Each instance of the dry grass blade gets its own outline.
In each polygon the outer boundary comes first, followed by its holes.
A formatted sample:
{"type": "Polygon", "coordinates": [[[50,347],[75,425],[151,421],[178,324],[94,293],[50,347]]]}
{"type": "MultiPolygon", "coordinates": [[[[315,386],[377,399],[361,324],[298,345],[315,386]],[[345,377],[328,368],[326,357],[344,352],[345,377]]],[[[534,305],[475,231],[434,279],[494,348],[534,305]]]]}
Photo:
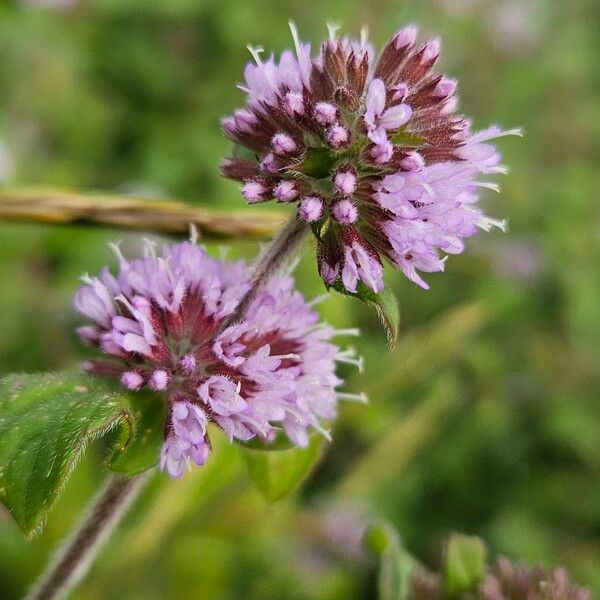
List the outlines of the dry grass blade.
{"type": "Polygon", "coordinates": [[[190,224],[195,224],[204,239],[235,239],[258,240],[269,239],[283,224],[286,215],[252,211],[225,212],[220,210],[195,207],[178,201],[166,201],[140,197],[123,196],[100,193],[75,192],[39,189],[26,189],[12,190],[0,190],[0,219],[15,221],[24,221],[54,224],[82,224],[94,226],[107,226],[165,233],[187,235],[190,224]]]}

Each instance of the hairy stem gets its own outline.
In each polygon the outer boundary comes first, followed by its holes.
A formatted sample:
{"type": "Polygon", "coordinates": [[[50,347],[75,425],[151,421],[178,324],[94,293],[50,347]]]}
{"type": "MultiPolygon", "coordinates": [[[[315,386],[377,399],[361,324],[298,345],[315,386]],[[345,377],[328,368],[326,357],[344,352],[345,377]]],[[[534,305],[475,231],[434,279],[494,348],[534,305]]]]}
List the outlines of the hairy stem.
{"type": "Polygon", "coordinates": [[[52,224],[81,224],[95,226],[104,226],[187,235],[190,224],[195,224],[204,239],[239,239],[256,240],[269,239],[282,225],[284,217],[277,213],[255,212],[251,214],[244,212],[225,212],[221,210],[202,208],[171,200],[167,201],[99,193],[70,192],[51,190],[21,189],[15,190],[0,190],[0,220],[25,221],[52,224]]]}
{"type": "Polygon", "coordinates": [[[84,577],[98,552],[126,511],[136,499],[143,486],[149,477],[150,471],[128,478],[117,475],[110,475],[80,525],[49,565],[37,583],[27,596],[25,600],[52,600],[63,598],[74,585],[84,577]]]}
{"type": "Polygon", "coordinates": [[[224,323],[223,329],[243,317],[248,308],[264,286],[297,256],[303,244],[310,229],[307,222],[299,218],[294,214],[264,250],[253,268],[251,278],[251,286],[249,290],[242,298],[236,310],[224,323]]]}

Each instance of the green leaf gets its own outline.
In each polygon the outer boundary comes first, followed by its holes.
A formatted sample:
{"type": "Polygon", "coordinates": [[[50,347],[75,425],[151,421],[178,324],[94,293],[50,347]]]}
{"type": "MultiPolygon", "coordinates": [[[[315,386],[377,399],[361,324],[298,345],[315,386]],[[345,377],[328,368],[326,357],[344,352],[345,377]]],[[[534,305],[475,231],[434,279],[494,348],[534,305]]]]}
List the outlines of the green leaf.
{"type": "Polygon", "coordinates": [[[164,437],[164,430],[167,417],[165,403],[159,400],[156,395],[150,392],[138,392],[129,395],[129,402],[135,421],[135,433],[130,443],[120,452],[114,453],[108,465],[111,470],[121,473],[131,475],[139,473],[152,467],[157,463],[164,437]]]}
{"type": "Polygon", "coordinates": [[[233,157],[241,159],[256,162],[258,162],[257,154],[252,150],[246,147],[241,145],[242,144],[235,143],[233,147],[233,157]]]}
{"type": "Polygon", "coordinates": [[[399,132],[390,136],[391,141],[396,145],[413,146],[418,146],[424,144],[427,140],[423,137],[413,133],[406,131],[399,131],[399,132]]]}
{"type": "Polygon", "coordinates": [[[371,526],[367,531],[365,537],[365,543],[370,550],[379,557],[380,563],[378,582],[378,600],[407,600],[410,596],[410,586],[413,573],[418,563],[403,547],[394,529],[386,523],[371,526]]]}
{"type": "Polygon", "coordinates": [[[311,436],[308,448],[301,448],[291,445],[282,435],[272,444],[261,443],[254,440],[249,443],[239,444],[251,478],[266,498],[270,501],[276,501],[292,493],[309,474],[321,456],[325,438],[316,434],[311,436]]]}
{"type": "Polygon", "coordinates": [[[48,514],[89,442],[110,432],[110,463],[121,466],[117,470],[123,473],[134,473],[156,464],[158,457],[158,448],[155,435],[151,445],[143,434],[149,427],[150,416],[144,412],[135,395],[121,391],[117,392],[102,380],[79,373],[10,375],[0,380],[0,499],[8,508],[21,528],[30,537],[41,531],[48,514]],[[138,418],[143,427],[136,426],[138,418]]]}
{"type": "Polygon", "coordinates": [[[380,319],[385,328],[389,346],[392,351],[396,347],[400,322],[400,313],[398,301],[394,294],[389,288],[385,288],[379,293],[375,292],[361,281],[358,282],[356,293],[352,293],[346,290],[342,282],[338,280],[331,287],[342,294],[356,298],[367,304],[375,308],[380,319]]]}
{"type": "Polygon", "coordinates": [[[317,179],[321,179],[329,176],[336,162],[339,158],[327,148],[310,148],[304,160],[299,164],[293,166],[292,169],[306,175],[317,179]]]}
{"type": "Polygon", "coordinates": [[[463,594],[475,591],[477,586],[484,578],[486,566],[486,549],[483,541],[478,538],[457,534],[452,534],[447,542],[444,570],[444,587],[446,595],[450,598],[456,598],[463,594]]]}

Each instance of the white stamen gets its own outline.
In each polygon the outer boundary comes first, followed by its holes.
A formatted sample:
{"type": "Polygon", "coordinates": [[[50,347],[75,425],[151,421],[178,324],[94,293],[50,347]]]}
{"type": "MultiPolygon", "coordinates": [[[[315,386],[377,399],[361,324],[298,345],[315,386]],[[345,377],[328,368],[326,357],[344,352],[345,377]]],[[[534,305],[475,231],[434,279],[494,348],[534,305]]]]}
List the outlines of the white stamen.
{"type": "Polygon", "coordinates": [[[499,165],[491,167],[486,167],[485,169],[485,173],[492,173],[507,174],[509,171],[509,167],[505,165],[499,165]]]}
{"type": "Polygon", "coordinates": [[[170,280],[172,284],[175,284],[175,278],[171,268],[169,260],[162,257],[158,257],[157,259],[160,269],[168,275],[170,280]]]}
{"type": "Polygon", "coordinates": [[[331,433],[330,430],[327,430],[322,427],[319,423],[316,423],[312,425],[314,429],[320,433],[330,442],[332,441],[331,433]]]}
{"type": "Polygon", "coordinates": [[[125,305],[134,315],[138,312],[132,305],[129,301],[123,294],[118,294],[120,295],[115,296],[115,301],[118,301],[125,305]]]}
{"type": "Polygon", "coordinates": [[[495,219],[488,217],[483,217],[477,221],[476,225],[488,233],[494,226],[502,230],[503,233],[506,233],[508,223],[506,219],[501,220],[495,219]]]}
{"type": "Polygon", "coordinates": [[[311,307],[315,306],[321,303],[330,297],[329,294],[323,294],[316,297],[312,300],[308,302],[308,306],[311,307]]]}
{"type": "Polygon", "coordinates": [[[145,257],[149,257],[156,258],[156,242],[147,238],[143,238],[144,245],[143,248],[143,252],[145,257]]]}
{"type": "Polygon", "coordinates": [[[291,354],[281,355],[274,355],[269,357],[271,358],[283,360],[284,359],[289,359],[300,360],[300,356],[299,355],[294,353],[289,353],[291,354]]]}
{"type": "Polygon", "coordinates": [[[336,336],[353,336],[355,337],[360,335],[360,329],[356,328],[347,328],[345,329],[335,329],[333,335],[336,336]]]}
{"type": "Polygon", "coordinates": [[[336,35],[337,31],[340,29],[340,25],[336,25],[332,23],[327,23],[327,27],[330,41],[335,41],[337,36],[336,35]]]}
{"type": "Polygon", "coordinates": [[[120,245],[123,241],[119,241],[115,243],[111,242],[108,243],[109,248],[111,249],[116,256],[120,263],[128,264],[127,263],[127,261],[123,255],[121,249],[120,250],[120,245]]]}
{"type": "Polygon", "coordinates": [[[257,64],[257,65],[262,66],[263,64],[261,60],[260,55],[264,50],[262,47],[258,46],[259,47],[254,47],[248,44],[247,48],[250,53],[257,64]]]}
{"type": "Polygon", "coordinates": [[[349,351],[343,352],[335,355],[335,361],[350,364],[356,366],[359,372],[362,373],[364,366],[364,362],[362,357],[355,357],[353,351],[349,351]],[[347,353],[350,352],[350,354],[347,353]]]}
{"type": "Polygon", "coordinates": [[[339,392],[335,392],[338,399],[361,403],[365,404],[369,402],[367,396],[363,391],[359,394],[355,394],[339,392]]]}
{"type": "Polygon", "coordinates": [[[193,246],[197,245],[199,238],[199,232],[197,227],[194,223],[190,223],[189,225],[190,237],[190,241],[193,246]]]}
{"type": "Polygon", "coordinates": [[[423,182],[421,185],[425,190],[428,195],[432,198],[436,197],[435,196],[435,192],[433,188],[427,183],[423,182]]]}
{"type": "Polygon", "coordinates": [[[368,27],[366,25],[361,28],[360,42],[361,46],[361,47],[365,47],[368,43],[369,31],[368,27]]]}
{"type": "Polygon", "coordinates": [[[500,193],[500,187],[498,184],[489,182],[470,182],[470,185],[477,187],[488,189],[489,189],[496,192],[496,193],[500,193]]]}
{"type": "Polygon", "coordinates": [[[520,128],[515,128],[508,130],[502,132],[498,137],[509,136],[514,136],[523,137],[524,133],[524,132],[523,128],[518,127],[520,128]]]}
{"type": "Polygon", "coordinates": [[[294,43],[294,45],[297,57],[299,58],[301,54],[301,47],[297,28],[294,22],[290,20],[288,23],[294,43]]]}

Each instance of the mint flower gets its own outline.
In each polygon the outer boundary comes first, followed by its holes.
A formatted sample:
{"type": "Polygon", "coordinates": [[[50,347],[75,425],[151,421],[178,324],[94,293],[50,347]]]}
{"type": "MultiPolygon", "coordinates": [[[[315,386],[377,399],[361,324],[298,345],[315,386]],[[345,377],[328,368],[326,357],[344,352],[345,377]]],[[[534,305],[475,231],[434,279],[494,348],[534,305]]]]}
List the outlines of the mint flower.
{"type": "Polygon", "coordinates": [[[362,366],[351,350],[342,351],[330,341],[338,334],[354,335],[356,330],[337,331],[321,322],[312,307],[295,289],[291,276],[275,278],[254,299],[238,321],[229,322],[243,296],[250,288],[248,267],[243,261],[231,262],[210,257],[202,247],[185,242],[164,247],[160,256],[152,243],[147,244],[145,258],[127,261],[114,245],[119,259],[119,273],[115,276],[106,267],[98,278],[84,277],[84,284],[75,295],[75,308],[93,322],[77,331],[84,341],[99,348],[108,358],[87,362],[86,369],[92,373],[117,378],[126,389],[133,391],[148,388],[159,394],[169,407],[160,464],[173,477],[180,477],[188,463],[204,464],[212,450],[206,426],[212,422],[222,429],[229,438],[245,441],[257,437],[268,443],[281,428],[294,445],[304,447],[308,445],[310,430],[316,430],[329,437],[325,423],[335,417],[338,398],[362,400],[362,396],[336,392],[342,382],[335,374],[337,361],[362,366]]]}
{"type": "Polygon", "coordinates": [[[465,240],[479,229],[504,228],[504,221],[488,217],[477,207],[479,188],[498,189],[495,183],[487,181],[487,176],[507,172],[491,140],[506,135],[521,135],[520,129],[504,131],[495,126],[473,134],[469,120],[457,113],[456,81],[434,71],[440,52],[440,41],[434,40],[418,45],[416,27],[407,27],[397,32],[377,57],[364,32],[360,41],[338,36],[334,27],[314,58],[309,44],[301,42],[292,24],[295,52],[285,50],[278,61],[272,55],[263,59],[261,49],[250,49],[255,62],[247,64],[241,89],[247,94],[246,105],[221,121],[225,134],[241,149],[221,164],[223,176],[242,182],[242,194],[250,204],[274,200],[297,205],[298,217],[310,223],[317,239],[318,271],[328,286],[340,284],[353,293],[358,280],[378,293],[383,287],[383,258],[422,288],[429,288],[419,273],[443,271],[446,255],[462,253],[465,240]]]}
{"type": "MultiPolygon", "coordinates": [[[[474,590],[469,593],[465,593],[460,597],[471,598],[478,600],[591,600],[592,596],[590,590],[573,583],[565,569],[560,567],[552,569],[547,569],[541,566],[529,567],[522,563],[513,564],[504,557],[500,557],[494,566],[487,571],[480,585],[474,590]]],[[[424,567],[420,567],[414,572],[411,583],[412,591],[411,597],[417,600],[442,600],[448,596],[444,591],[443,576],[428,572],[424,567]]]]}

